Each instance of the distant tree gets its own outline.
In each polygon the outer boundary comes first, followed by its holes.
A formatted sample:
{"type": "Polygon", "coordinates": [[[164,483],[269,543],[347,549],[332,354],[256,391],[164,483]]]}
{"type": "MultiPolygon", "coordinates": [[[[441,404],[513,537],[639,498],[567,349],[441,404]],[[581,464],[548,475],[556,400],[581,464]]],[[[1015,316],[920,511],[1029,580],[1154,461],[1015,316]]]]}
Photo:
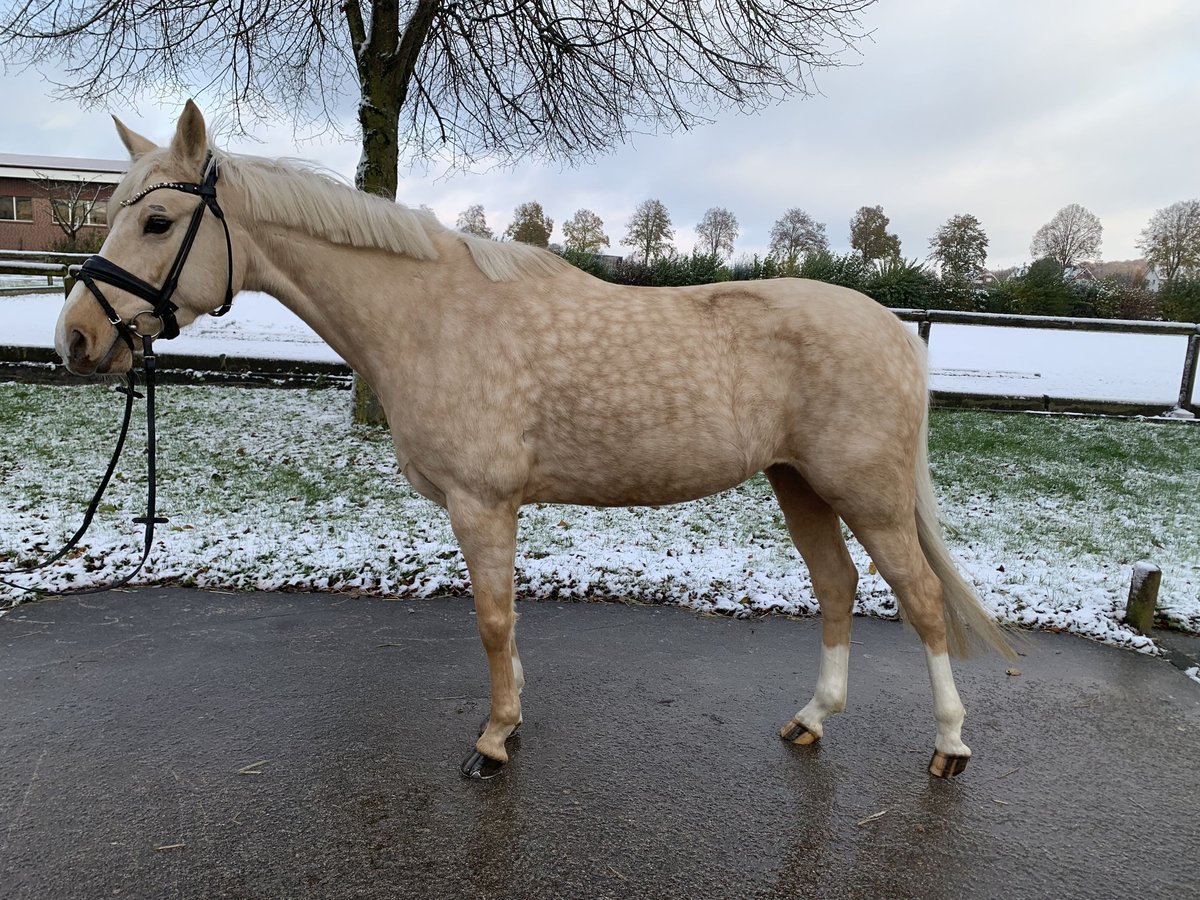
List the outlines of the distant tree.
{"type": "Polygon", "coordinates": [[[604,223],[596,213],[588,209],[580,209],[568,220],[562,226],[565,237],[565,249],[572,252],[596,254],[604,247],[610,246],[610,239],[604,231],[604,223]]]}
{"type": "Polygon", "coordinates": [[[696,228],[696,232],[699,239],[697,246],[703,255],[726,257],[732,255],[734,243],[739,235],[739,225],[736,216],[730,211],[724,208],[713,207],[707,210],[696,228]]]}
{"type": "Polygon", "coordinates": [[[1157,268],[1165,281],[1172,285],[1181,274],[1200,270],[1200,200],[1192,199],[1178,202],[1156,212],[1141,234],[1138,246],[1145,256],[1148,263],[1157,268]]]}
{"type": "Polygon", "coordinates": [[[799,208],[791,208],[779,219],[775,222],[770,235],[770,252],[782,263],[793,267],[799,255],[828,249],[828,240],[825,234],[825,224],[816,222],[808,213],[799,208]]]}
{"type": "Polygon", "coordinates": [[[864,206],[855,213],[850,222],[850,243],[852,248],[860,253],[865,260],[870,261],[899,257],[900,252],[900,241],[897,235],[886,231],[890,219],[884,214],[881,206],[868,207],[864,206]]]}
{"type": "Polygon", "coordinates": [[[973,214],[960,214],[951,217],[935,234],[930,243],[931,251],[930,258],[939,263],[942,280],[960,285],[969,284],[986,263],[988,239],[978,219],[973,214]]]}
{"type": "Polygon", "coordinates": [[[485,238],[494,238],[494,233],[486,222],[484,207],[479,204],[473,204],[458,216],[456,227],[459,231],[485,238]]]}
{"type": "Polygon", "coordinates": [[[548,247],[553,228],[553,221],[545,215],[540,203],[533,201],[521,204],[515,208],[512,221],[505,232],[505,236],[513,240],[544,248],[548,247]]]}
{"type": "Polygon", "coordinates": [[[638,206],[628,224],[626,237],[620,242],[624,245],[631,246],[643,262],[650,263],[664,254],[671,246],[674,235],[672,224],[668,211],[662,202],[656,199],[647,199],[638,206]]]}
{"type": "Polygon", "coordinates": [[[1033,260],[1052,259],[1065,269],[1083,260],[1097,258],[1101,246],[1103,229],[1099,218],[1079,204],[1070,204],[1057,212],[1050,222],[1040,228],[1034,236],[1030,249],[1033,260]]]}
{"type": "Polygon", "coordinates": [[[86,226],[102,226],[106,224],[106,203],[101,198],[104,187],[91,180],[67,180],[55,178],[39,172],[33,183],[41,194],[48,199],[52,221],[66,236],[57,246],[63,252],[87,251],[99,248],[96,240],[86,241],[80,234],[86,226]]]}

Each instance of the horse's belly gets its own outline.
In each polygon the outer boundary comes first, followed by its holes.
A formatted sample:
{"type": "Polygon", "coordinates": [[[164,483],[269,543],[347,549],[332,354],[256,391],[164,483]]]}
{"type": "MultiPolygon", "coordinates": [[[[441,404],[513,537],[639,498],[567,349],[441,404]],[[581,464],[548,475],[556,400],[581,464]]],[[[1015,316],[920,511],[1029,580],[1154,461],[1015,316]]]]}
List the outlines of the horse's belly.
{"type": "Polygon", "coordinates": [[[731,446],[709,446],[693,443],[688,446],[655,445],[651,442],[620,447],[603,445],[576,448],[570,453],[553,452],[541,454],[529,480],[526,501],[604,506],[666,505],[697,499],[734,487],[764,467],[768,463],[731,446]]]}

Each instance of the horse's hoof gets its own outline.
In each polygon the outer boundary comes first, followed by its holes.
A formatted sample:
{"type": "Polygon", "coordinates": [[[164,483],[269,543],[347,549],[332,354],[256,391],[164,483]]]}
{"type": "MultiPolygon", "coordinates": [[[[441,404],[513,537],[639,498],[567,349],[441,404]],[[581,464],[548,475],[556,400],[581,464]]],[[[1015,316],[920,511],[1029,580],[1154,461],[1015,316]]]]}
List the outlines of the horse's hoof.
{"type": "Polygon", "coordinates": [[[928,771],[933,776],[943,778],[952,778],[964,771],[971,757],[967,755],[953,755],[935,751],[931,760],[928,771]]]}
{"type": "Polygon", "coordinates": [[[461,764],[460,770],[464,777],[479,780],[485,780],[493,778],[499,774],[505,765],[504,761],[494,759],[475,750],[461,764]]]}
{"type": "Polygon", "coordinates": [[[780,729],[779,734],[784,741],[800,746],[806,746],[814,744],[819,740],[819,736],[800,723],[793,720],[787,723],[780,729]]]}

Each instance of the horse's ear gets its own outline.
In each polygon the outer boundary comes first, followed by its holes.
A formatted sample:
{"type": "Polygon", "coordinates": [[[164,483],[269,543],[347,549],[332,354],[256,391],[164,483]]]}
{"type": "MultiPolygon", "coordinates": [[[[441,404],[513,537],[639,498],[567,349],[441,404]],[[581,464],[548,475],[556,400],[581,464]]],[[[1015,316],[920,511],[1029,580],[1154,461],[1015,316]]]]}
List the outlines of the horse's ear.
{"type": "Polygon", "coordinates": [[[119,136],[129,153],[132,160],[136,160],[147,152],[157,149],[157,145],[148,139],[126,127],[114,114],[112,117],[119,136]]]}
{"type": "Polygon", "coordinates": [[[173,155],[185,162],[193,163],[197,169],[203,164],[208,150],[205,123],[201,112],[193,101],[189,99],[177,124],[176,132],[172,140],[170,149],[173,155]]]}

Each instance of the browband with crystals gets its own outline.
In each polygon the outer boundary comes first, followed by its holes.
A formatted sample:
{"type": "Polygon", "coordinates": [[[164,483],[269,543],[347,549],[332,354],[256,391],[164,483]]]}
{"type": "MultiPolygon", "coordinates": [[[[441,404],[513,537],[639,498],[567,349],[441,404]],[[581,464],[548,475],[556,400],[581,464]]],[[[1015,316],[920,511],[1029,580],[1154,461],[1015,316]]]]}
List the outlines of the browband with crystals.
{"type": "Polygon", "coordinates": [[[126,208],[135,204],[153,191],[166,188],[196,194],[202,193],[204,186],[193,183],[169,182],[162,182],[144,188],[132,198],[121,202],[121,207],[126,208]]]}

